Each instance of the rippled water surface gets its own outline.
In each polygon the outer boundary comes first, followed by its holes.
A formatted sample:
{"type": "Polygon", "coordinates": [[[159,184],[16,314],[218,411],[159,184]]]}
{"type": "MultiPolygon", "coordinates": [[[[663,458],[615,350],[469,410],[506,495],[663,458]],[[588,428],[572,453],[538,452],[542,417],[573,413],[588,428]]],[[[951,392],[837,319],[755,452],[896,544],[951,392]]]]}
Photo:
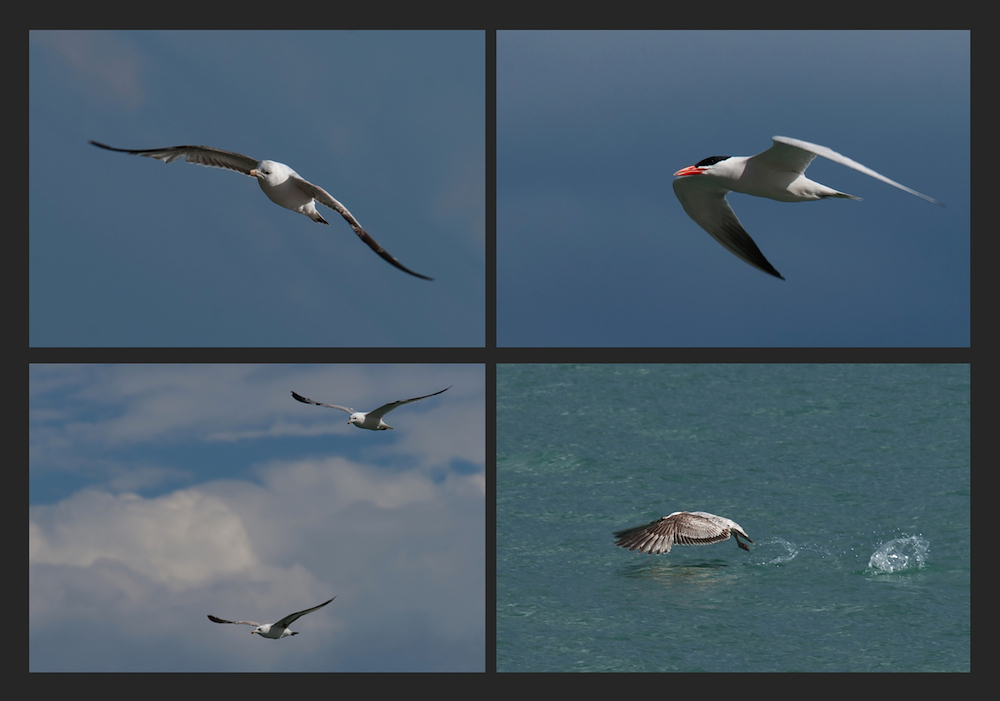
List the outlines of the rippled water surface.
{"type": "Polygon", "coordinates": [[[506,365],[497,371],[497,671],[744,671],[787,670],[830,671],[970,670],[970,402],[968,365],[802,365],[506,365]],[[668,555],[643,555],[614,547],[611,533],[679,510],[703,510],[735,520],[754,541],[746,553],[731,540],[703,547],[676,546],[668,555]]]}

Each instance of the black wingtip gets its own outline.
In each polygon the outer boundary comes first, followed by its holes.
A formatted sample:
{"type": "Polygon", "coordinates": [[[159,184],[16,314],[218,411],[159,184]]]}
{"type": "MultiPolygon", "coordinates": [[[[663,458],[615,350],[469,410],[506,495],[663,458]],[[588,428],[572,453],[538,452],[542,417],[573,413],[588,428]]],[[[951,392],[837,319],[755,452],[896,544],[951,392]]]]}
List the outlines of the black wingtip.
{"type": "Polygon", "coordinates": [[[429,281],[433,281],[435,279],[430,277],[417,273],[404,266],[392,256],[382,249],[376,251],[381,257],[395,267],[415,277],[429,281]]]}
{"type": "Polygon", "coordinates": [[[757,253],[760,258],[751,264],[763,271],[782,280],[786,280],[770,263],[757,249],[757,253]]]}
{"type": "Polygon", "coordinates": [[[785,279],[776,269],[771,266],[769,262],[764,259],[763,264],[759,265],[754,265],[764,272],[769,274],[784,281],[785,279]]]}
{"type": "Polygon", "coordinates": [[[415,272],[407,268],[394,259],[390,260],[386,258],[391,264],[403,271],[411,275],[425,280],[432,281],[435,279],[415,272]]]}

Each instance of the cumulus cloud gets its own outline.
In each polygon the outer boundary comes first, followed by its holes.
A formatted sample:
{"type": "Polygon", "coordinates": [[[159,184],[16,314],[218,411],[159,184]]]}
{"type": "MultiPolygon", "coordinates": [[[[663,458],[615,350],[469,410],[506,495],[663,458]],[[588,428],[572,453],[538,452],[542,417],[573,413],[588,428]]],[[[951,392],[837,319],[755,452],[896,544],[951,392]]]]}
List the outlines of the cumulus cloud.
{"type": "Polygon", "coordinates": [[[58,504],[32,507],[29,520],[29,563],[88,567],[101,560],[121,563],[138,574],[178,591],[205,584],[221,574],[237,572],[253,567],[257,562],[241,519],[220,499],[193,489],[179,491],[154,499],[146,499],[134,494],[110,494],[87,489],[58,504]]]}

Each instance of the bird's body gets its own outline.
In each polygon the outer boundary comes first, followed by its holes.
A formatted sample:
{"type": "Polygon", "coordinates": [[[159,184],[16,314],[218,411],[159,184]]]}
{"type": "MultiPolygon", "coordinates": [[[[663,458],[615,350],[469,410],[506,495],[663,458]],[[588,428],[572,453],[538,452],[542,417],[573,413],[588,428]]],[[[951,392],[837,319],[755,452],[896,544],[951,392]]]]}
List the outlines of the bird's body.
{"type": "Polygon", "coordinates": [[[786,202],[812,201],[829,198],[862,199],[853,195],[838,191],[811,180],[803,174],[817,155],[857,170],[942,207],[940,202],[896,182],[826,147],[787,137],[775,136],[771,148],[752,157],[712,156],[676,172],[673,188],[686,213],[720,243],[744,261],[774,276],[784,279],[767,260],[745,230],[725,197],[731,191],[786,202]]]}
{"type": "Polygon", "coordinates": [[[394,428],[383,421],[383,416],[399,406],[440,394],[450,388],[449,387],[429,395],[391,402],[369,412],[357,412],[348,407],[322,403],[308,398],[291,391],[293,398],[300,402],[341,410],[351,415],[348,424],[353,424],[359,428],[374,430],[388,430],[394,428]]]}
{"type": "Polygon", "coordinates": [[[89,141],[93,145],[107,150],[149,157],[168,163],[181,159],[194,164],[231,170],[255,178],[262,190],[271,201],[283,207],[305,215],[317,223],[328,224],[315,207],[317,201],[337,212],[346,220],[358,237],[381,257],[395,267],[414,276],[428,280],[433,279],[408,269],[381,247],[361,226],[349,211],[326,191],[304,179],[286,164],[268,160],[258,161],[242,154],[204,146],[180,146],[157,149],[132,150],[115,148],[95,141],[89,141]]]}
{"type": "Polygon", "coordinates": [[[314,196],[310,194],[300,185],[300,181],[305,182],[296,172],[284,164],[272,161],[261,161],[256,167],[250,171],[250,175],[256,178],[262,190],[272,201],[281,206],[300,213],[319,223],[329,224],[316,209],[314,196]]]}
{"type": "Polygon", "coordinates": [[[731,533],[740,549],[749,551],[748,547],[739,540],[740,536],[753,543],[740,526],[732,520],[705,512],[676,512],[647,524],[615,532],[616,545],[631,551],[635,550],[649,554],[668,553],[674,544],[685,545],[705,545],[730,539],[731,533]]]}
{"type": "Polygon", "coordinates": [[[212,622],[223,624],[240,624],[251,625],[255,627],[251,634],[258,634],[263,638],[276,639],[297,635],[299,633],[288,629],[290,625],[302,616],[325,606],[337,597],[333,598],[317,606],[291,614],[275,623],[269,624],[262,624],[250,621],[229,621],[211,615],[207,615],[212,622]]]}

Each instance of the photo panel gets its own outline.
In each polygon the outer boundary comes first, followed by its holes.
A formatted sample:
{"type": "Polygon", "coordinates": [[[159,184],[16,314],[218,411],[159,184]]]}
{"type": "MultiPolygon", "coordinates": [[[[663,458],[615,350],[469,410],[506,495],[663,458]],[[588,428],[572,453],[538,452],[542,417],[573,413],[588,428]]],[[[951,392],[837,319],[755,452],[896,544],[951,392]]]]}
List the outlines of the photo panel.
{"type": "Polygon", "coordinates": [[[483,364],[312,365],[224,364],[34,364],[29,369],[29,670],[39,671],[484,671],[486,600],[486,373],[483,364]],[[287,615],[308,612],[286,625],[295,637],[274,638],[287,615]]]}
{"type": "Polygon", "coordinates": [[[971,662],[970,365],[962,364],[607,364],[500,364],[497,369],[496,663],[498,672],[969,671],[971,662]]]}

